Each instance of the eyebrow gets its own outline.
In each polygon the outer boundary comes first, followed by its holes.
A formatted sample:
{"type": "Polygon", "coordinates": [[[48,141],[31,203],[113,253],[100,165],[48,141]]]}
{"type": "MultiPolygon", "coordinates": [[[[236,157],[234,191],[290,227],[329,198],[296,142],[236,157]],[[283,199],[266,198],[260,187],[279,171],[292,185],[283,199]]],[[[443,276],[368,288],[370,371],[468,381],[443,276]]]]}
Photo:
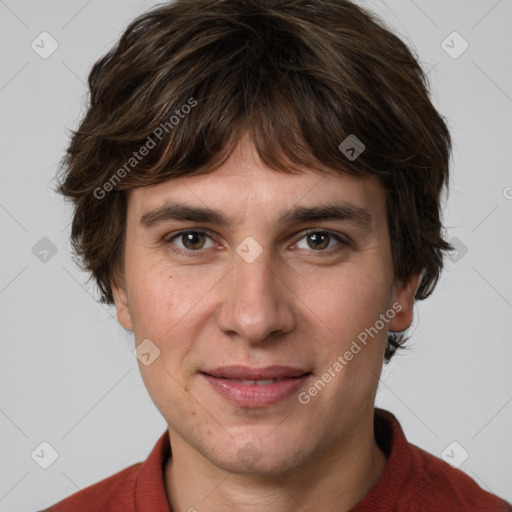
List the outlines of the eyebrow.
{"type": "MultiPolygon", "coordinates": [[[[292,224],[326,220],[335,220],[349,222],[363,229],[371,225],[373,217],[367,209],[346,203],[335,203],[331,204],[306,207],[300,206],[283,213],[278,220],[278,224],[292,224]]],[[[189,221],[213,224],[224,226],[229,226],[233,224],[233,220],[220,212],[206,207],[198,207],[176,202],[169,202],[160,207],[143,214],[140,219],[140,223],[143,228],[149,229],[157,225],[172,221],[189,221]]]]}

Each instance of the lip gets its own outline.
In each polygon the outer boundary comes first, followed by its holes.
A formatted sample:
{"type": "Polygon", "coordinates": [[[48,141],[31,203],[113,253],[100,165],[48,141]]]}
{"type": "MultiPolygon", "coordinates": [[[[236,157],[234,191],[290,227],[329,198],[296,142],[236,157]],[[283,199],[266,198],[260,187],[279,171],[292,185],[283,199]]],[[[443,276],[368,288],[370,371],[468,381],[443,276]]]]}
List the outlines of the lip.
{"type": "Polygon", "coordinates": [[[229,401],[240,407],[253,408],[263,408],[277,403],[288,397],[299,389],[310,376],[311,372],[301,369],[288,366],[271,366],[259,368],[253,368],[242,366],[225,366],[201,372],[214,390],[229,401]],[[275,381],[267,382],[254,383],[254,381],[275,381]]]}

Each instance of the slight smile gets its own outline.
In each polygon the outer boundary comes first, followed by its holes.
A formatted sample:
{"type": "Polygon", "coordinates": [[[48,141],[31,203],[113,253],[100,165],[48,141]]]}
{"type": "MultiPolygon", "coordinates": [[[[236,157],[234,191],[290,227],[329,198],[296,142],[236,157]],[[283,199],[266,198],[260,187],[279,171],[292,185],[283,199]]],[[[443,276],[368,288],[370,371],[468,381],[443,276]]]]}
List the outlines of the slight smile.
{"type": "Polygon", "coordinates": [[[299,389],[312,374],[310,371],[288,366],[271,366],[260,368],[253,368],[242,366],[225,366],[201,372],[216,392],[239,407],[254,408],[261,408],[275,404],[288,397],[299,389]]]}

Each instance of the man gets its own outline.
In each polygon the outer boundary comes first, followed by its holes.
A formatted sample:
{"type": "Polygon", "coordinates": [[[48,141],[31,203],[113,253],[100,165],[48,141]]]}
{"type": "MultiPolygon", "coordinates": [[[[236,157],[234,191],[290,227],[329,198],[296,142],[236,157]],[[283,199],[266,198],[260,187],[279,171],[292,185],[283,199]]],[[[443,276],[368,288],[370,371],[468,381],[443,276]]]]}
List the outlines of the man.
{"type": "Polygon", "coordinates": [[[509,504],[479,488],[467,475],[408,443],[395,416],[373,407],[382,365],[405,343],[414,303],[431,295],[443,267],[443,254],[451,248],[442,235],[439,198],[448,180],[450,137],[445,124],[430,102],[425,76],[406,46],[357,5],[341,0],[180,0],[144,14],[130,25],[115,48],[95,65],[90,74],[90,106],[67,151],[59,190],[75,204],[72,238],[76,252],[96,280],[104,302],[115,304],[119,323],[134,334],[143,381],[169,427],[147,459],[52,506],[50,512],[121,511],[126,512],[296,511],[300,510],[351,511],[512,511],[509,504]]]}

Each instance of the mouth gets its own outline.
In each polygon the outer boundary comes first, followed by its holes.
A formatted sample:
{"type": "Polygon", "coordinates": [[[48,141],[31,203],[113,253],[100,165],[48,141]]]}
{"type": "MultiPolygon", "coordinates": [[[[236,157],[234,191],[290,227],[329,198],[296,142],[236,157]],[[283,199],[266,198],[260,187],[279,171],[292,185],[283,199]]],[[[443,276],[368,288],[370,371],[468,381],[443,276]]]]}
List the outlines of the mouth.
{"type": "Polygon", "coordinates": [[[270,366],[262,368],[253,368],[241,366],[226,366],[200,372],[216,392],[225,399],[239,407],[252,408],[260,408],[273,405],[287,398],[303,386],[312,373],[303,369],[286,366],[270,366]]]}

